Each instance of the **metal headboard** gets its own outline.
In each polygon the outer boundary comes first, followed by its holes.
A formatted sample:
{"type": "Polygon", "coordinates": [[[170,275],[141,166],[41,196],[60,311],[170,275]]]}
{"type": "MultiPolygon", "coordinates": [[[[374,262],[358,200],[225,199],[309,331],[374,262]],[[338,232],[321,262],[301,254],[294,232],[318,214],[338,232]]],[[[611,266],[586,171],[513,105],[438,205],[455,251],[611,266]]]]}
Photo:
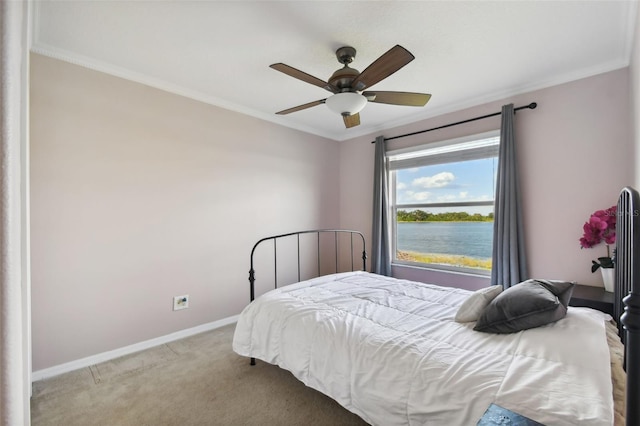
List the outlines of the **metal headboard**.
{"type": "Polygon", "coordinates": [[[250,292],[250,299],[252,302],[255,298],[255,281],[254,256],[256,249],[262,242],[273,240],[274,260],[275,287],[277,288],[278,284],[277,253],[277,241],[286,238],[295,238],[297,243],[297,276],[299,282],[301,277],[301,267],[300,236],[306,234],[316,234],[317,242],[317,276],[321,275],[320,235],[329,234],[333,234],[334,240],[335,264],[335,272],[338,272],[339,264],[338,243],[339,235],[347,235],[350,239],[350,248],[351,270],[355,270],[354,259],[354,237],[358,238],[361,242],[362,246],[362,252],[361,256],[362,262],[362,270],[366,272],[366,262],[367,256],[364,236],[361,232],[343,229],[316,229],[287,233],[263,238],[256,242],[251,251],[250,268],[249,272],[250,292]]]}
{"type": "MultiPolygon", "coordinates": [[[[615,319],[620,319],[624,312],[624,305],[623,298],[632,291],[634,281],[640,277],[638,270],[640,263],[634,262],[633,254],[635,249],[640,247],[640,241],[636,226],[637,221],[634,216],[634,210],[640,207],[637,190],[627,187],[621,191],[617,204],[616,233],[615,270],[616,278],[615,282],[614,315],[615,319]]],[[[624,343],[626,337],[622,325],[623,324],[619,324],[620,336],[624,343]]]]}
{"type": "Polygon", "coordinates": [[[640,406],[638,402],[640,398],[640,286],[636,283],[640,278],[640,262],[638,258],[640,254],[640,216],[640,196],[636,190],[626,186],[620,193],[617,205],[616,238],[616,277],[614,307],[614,312],[616,319],[620,318],[620,336],[625,345],[625,368],[627,376],[626,403],[626,425],[631,426],[640,425],[640,406]]]}

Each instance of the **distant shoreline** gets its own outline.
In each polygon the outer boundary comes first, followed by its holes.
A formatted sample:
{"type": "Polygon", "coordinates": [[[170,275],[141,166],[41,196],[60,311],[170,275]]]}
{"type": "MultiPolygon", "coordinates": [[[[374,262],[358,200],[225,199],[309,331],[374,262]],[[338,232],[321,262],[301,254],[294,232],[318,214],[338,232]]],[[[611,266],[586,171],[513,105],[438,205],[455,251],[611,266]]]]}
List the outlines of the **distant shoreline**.
{"type": "Polygon", "coordinates": [[[432,213],[419,209],[410,211],[402,210],[397,210],[395,217],[396,221],[409,222],[493,222],[494,218],[494,214],[492,212],[485,215],[478,213],[471,214],[467,212],[452,212],[432,213]]]}

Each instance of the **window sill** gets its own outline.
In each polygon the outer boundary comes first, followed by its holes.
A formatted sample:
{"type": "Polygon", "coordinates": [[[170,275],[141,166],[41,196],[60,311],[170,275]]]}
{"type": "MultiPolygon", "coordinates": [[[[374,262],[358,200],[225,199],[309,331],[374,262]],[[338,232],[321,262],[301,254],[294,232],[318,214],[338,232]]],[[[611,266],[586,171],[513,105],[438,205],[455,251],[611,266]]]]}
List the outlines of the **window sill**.
{"type": "Polygon", "coordinates": [[[410,262],[406,262],[392,261],[392,267],[409,268],[420,270],[462,275],[476,277],[483,277],[490,278],[491,274],[491,271],[470,268],[466,268],[442,265],[416,263],[410,262]]]}
{"type": "Polygon", "coordinates": [[[392,262],[392,276],[396,278],[415,281],[447,287],[455,287],[473,291],[490,286],[490,275],[486,274],[470,273],[465,271],[453,270],[445,270],[441,268],[433,268],[426,265],[409,265],[404,263],[392,262]]]}

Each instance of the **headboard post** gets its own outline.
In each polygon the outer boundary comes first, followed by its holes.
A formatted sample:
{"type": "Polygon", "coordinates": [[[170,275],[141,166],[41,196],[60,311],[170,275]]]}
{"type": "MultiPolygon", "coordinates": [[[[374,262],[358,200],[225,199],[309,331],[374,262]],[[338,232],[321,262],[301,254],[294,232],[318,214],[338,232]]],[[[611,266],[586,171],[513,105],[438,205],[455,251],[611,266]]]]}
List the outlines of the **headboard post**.
{"type": "Polygon", "coordinates": [[[255,272],[252,265],[249,272],[250,292],[250,301],[253,301],[255,298],[255,272]]]}
{"type": "Polygon", "coordinates": [[[640,425],[640,406],[637,399],[640,398],[640,295],[635,293],[631,293],[623,299],[625,306],[625,311],[621,319],[623,325],[626,333],[625,352],[625,366],[627,377],[626,420],[626,425],[640,425]]]}
{"type": "Polygon", "coordinates": [[[640,276],[640,251],[640,237],[638,233],[640,229],[640,196],[636,190],[626,186],[621,192],[617,203],[616,232],[616,276],[614,312],[622,327],[620,336],[625,345],[625,368],[627,376],[626,403],[626,425],[640,425],[640,406],[637,402],[640,398],[640,287],[636,284],[640,276]],[[625,312],[618,318],[623,308],[625,312]]]}

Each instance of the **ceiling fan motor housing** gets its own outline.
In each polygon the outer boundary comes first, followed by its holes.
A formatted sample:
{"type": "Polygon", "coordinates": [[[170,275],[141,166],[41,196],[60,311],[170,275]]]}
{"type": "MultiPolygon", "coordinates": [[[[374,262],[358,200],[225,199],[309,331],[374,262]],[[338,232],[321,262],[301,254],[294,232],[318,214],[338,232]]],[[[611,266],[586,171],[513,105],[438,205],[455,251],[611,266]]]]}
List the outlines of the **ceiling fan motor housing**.
{"type": "Polygon", "coordinates": [[[351,82],[360,74],[358,70],[353,69],[348,66],[355,58],[356,54],[356,49],[350,46],[344,46],[336,50],[336,57],[338,61],[344,65],[344,67],[334,72],[330,78],[329,83],[338,88],[341,92],[346,92],[353,91],[351,88],[351,82]]]}
{"type": "Polygon", "coordinates": [[[330,84],[336,87],[342,92],[347,92],[354,91],[351,87],[351,82],[360,74],[358,70],[348,67],[345,63],[344,67],[334,72],[330,78],[329,81],[330,84]]]}

